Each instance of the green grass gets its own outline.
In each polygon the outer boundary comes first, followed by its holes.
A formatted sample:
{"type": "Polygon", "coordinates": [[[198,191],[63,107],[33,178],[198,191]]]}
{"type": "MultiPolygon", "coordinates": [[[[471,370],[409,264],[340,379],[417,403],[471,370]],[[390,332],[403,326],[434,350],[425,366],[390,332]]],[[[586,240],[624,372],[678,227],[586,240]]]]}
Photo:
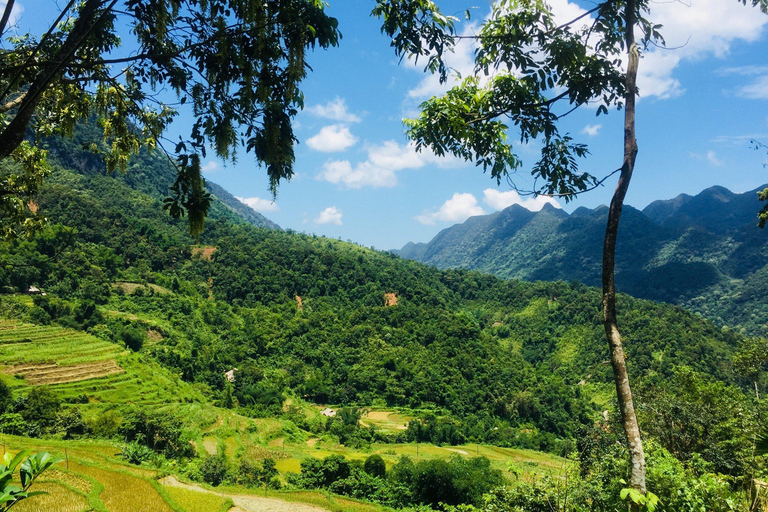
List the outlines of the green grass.
{"type": "Polygon", "coordinates": [[[379,512],[392,510],[392,509],[378,505],[363,502],[349,498],[316,491],[272,491],[270,495],[286,501],[292,502],[309,504],[321,507],[332,512],[379,512]]]}
{"type": "MultiPolygon", "coordinates": [[[[0,378],[11,385],[15,394],[23,394],[31,386],[25,379],[11,376],[12,365],[56,364],[63,366],[114,360],[124,372],[75,382],[63,382],[48,385],[67,403],[77,403],[84,394],[90,403],[80,405],[89,418],[122,404],[136,404],[155,408],[185,418],[186,435],[195,442],[201,455],[205,453],[205,445],[217,452],[221,451],[236,465],[242,456],[253,460],[274,458],[280,472],[299,472],[301,461],[309,457],[321,458],[337,454],[352,460],[362,460],[375,453],[380,454],[390,468],[402,454],[417,460],[437,458],[446,459],[456,455],[488,457],[494,466],[512,476],[512,472],[521,474],[523,478],[534,478],[546,474],[560,474],[568,463],[564,459],[533,451],[471,445],[451,447],[422,444],[376,444],[364,449],[354,449],[341,445],[326,435],[317,436],[297,429],[290,421],[274,418],[253,419],[241,416],[232,411],[211,406],[195,387],[186,383],[146,355],[130,352],[117,345],[84,333],[55,326],[36,326],[13,320],[0,320],[0,378]]],[[[62,454],[66,448],[69,458],[69,471],[60,463],[58,472],[45,481],[63,511],[79,512],[87,507],[100,512],[122,512],[137,495],[146,506],[130,509],[143,512],[223,512],[227,498],[206,493],[198,501],[193,490],[160,486],[157,471],[128,465],[118,458],[119,447],[109,442],[36,440],[3,436],[10,450],[26,447],[62,454]]],[[[385,510],[380,507],[322,493],[294,491],[270,494],[281,499],[312,504],[334,511],[366,512],[385,510]]],[[[411,412],[372,408],[363,417],[363,423],[393,433],[402,430],[412,417],[411,412]]],[[[318,419],[320,408],[293,397],[286,405],[299,408],[308,419],[318,419]]],[[[51,508],[40,500],[38,508],[18,509],[33,511],[51,508]]],[[[34,367],[21,373],[40,371],[34,367]]]]}
{"type": "MultiPolygon", "coordinates": [[[[23,379],[10,377],[13,365],[31,365],[54,364],[61,366],[72,366],[103,361],[115,361],[124,372],[72,382],[51,383],[47,385],[66,402],[78,402],[81,395],[86,395],[93,404],[125,404],[130,403],[150,406],[189,402],[204,402],[203,396],[191,386],[147,356],[130,352],[115,343],[99,339],[86,333],[55,326],[41,326],[23,323],[15,320],[0,319],[0,359],[5,367],[0,367],[0,372],[5,373],[4,381],[14,388],[14,392],[23,391],[31,385],[23,379]]],[[[22,375],[33,374],[36,369],[23,370],[22,375]]]]}

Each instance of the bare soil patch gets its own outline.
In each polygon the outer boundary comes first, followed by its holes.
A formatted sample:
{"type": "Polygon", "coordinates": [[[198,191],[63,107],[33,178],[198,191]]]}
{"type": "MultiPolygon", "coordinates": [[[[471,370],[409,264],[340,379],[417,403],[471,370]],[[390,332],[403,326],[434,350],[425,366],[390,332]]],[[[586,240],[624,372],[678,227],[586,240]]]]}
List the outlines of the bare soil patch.
{"type": "Polygon", "coordinates": [[[209,455],[217,455],[218,451],[217,449],[218,445],[217,440],[212,437],[206,437],[203,441],[203,446],[209,455]]]}
{"type": "Polygon", "coordinates": [[[199,247],[194,247],[190,250],[193,257],[198,257],[203,260],[208,261],[212,260],[212,255],[217,251],[217,247],[213,246],[203,246],[199,247]]]}

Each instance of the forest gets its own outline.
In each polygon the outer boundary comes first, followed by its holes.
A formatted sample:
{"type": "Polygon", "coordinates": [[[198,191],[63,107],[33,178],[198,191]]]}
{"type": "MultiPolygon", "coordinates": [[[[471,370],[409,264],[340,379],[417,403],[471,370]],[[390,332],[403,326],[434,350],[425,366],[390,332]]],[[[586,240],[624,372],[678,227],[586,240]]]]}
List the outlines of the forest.
{"type": "MultiPolygon", "coordinates": [[[[158,155],[142,155],[135,173],[107,177],[93,171],[76,143],[90,128],[84,125],[72,141],[56,139],[47,143],[57,168],[38,195],[39,206],[54,222],[33,239],[3,242],[0,281],[3,316],[33,324],[80,331],[156,361],[196,389],[188,401],[213,404],[248,418],[281,418],[299,430],[360,450],[411,443],[453,447],[474,444],[545,451],[579,463],[566,492],[562,480],[523,480],[509,488],[512,473],[496,474],[482,458],[416,461],[405,455],[381,471],[359,466],[343,458],[302,460],[300,472],[279,478],[255,460],[201,459],[185,440],[190,426],[180,411],[160,414],[124,406],[107,416],[89,392],[60,396],[55,387],[5,387],[0,429],[10,435],[124,439],[127,460],[147,464],[157,458],[182,461],[191,478],[218,484],[223,482],[316,488],[393,507],[503,507],[530,510],[569,491],[574,509],[611,510],[620,498],[623,448],[604,346],[599,291],[579,283],[504,280],[474,271],[442,270],[338,240],[251,224],[216,198],[199,243],[189,239],[184,222],[168,218],[158,206],[169,168],[158,155]],[[411,412],[406,429],[393,431],[362,426],[364,409],[371,406],[411,412]],[[289,404],[332,404],[342,412],[335,418],[319,418],[289,404]],[[23,295],[32,285],[46,294],[23,295]],[[231,382],[224,374],[234,369],[231,382]]],[[[674,306],[621,296],[619,306],[641,424],[650,444],[652,493],[661,498],[662,510],[680,510],[680,503],[721,511],[723,502],[746,503],[752,480],[765,470],[765,460],[755,455],[755,438],[762,428],[768,359],[765,339],[747,337],[674,306]]]]}
{"type": "MultiPolygon", "coordinates": [[[[648,220],[625,205],[638,154],[638,99],[644,85],[643,65],[670,49],[654,16],[662,7],[646,0],[564,5],[501,0],[450,14],[430,0],[374,0],[366,13],[395,57],[420,67],[426,76],[415,90],[399,87],[397,72],[376,78],[406,95],[399,108],[414,118],[395,120],[410,142],[364,140],[351,133],[371,112],[351,112],[340,95],[324,104],[306,103],[315,57],[341,46],[342,30],[329,5],[319,0],[187,0],[153,1],[85,0],[51,8],[39,36],[17,32],[25,7],[9,0],[0,17],[0,431],[4,456],[0,468],[0,510],[196,512],[290,510],[448,512],[755,511],[768,509],[767,342],[762,335],[766,316],[761,264],[766,247],[757,235],[735,235],[727,193],[709,188],[714,203],[687,196],[649,205],[648,220]],[[255,210],[278,212],[278,187],[306,178],[309,159],[316,164],[314,179],[345,189],[398,188],[408,168],[474,166],[511,190],[486,194],[486,204],[500,211],[510,197],[548,203],[539,213],[508,209],[502,235],[534,225],[522,240],[498,243],[498,232],[481,232],[484,211],[473,194],[456,192],[443,205],[411,218],[425,225],[455,219],[457,201],[473,222],[438,236],[437,243],[455,241],[460,248],[409,246],[410,257],[432,255],[443,270],[335,237],[285,230],[255,210]],[[272,199],[236,197],[204,177],[224,165],[239,166],[243,155],[262,174],[272,199]],[[570,125],[587,111],[598,116],[621,112],[622,157],[606,166],[599,155],[583,164],[602,125],[570,125]],[[608,206],[572,215],[578,231],[557,208],[616,180],[608,206]],[[307,132],[306,145],[330,159],[306,158],[298,136],[307,132]],[[560,243],[542,224],[569,234],[578,246],[560,243]],[[340,154],[359,143],[360,161],[340,154]],[[634,267],[620,259],[622,250],[635,254],[634,267]]],[[[757,80],[722,96],[761,100],[765,68],[738,57],[739,66],[713,73],[757,80]]],[[[333,204],[300,224],[342,227],[344,212],[333,204]]],[[[668,66],[660,99],[684,94],[670,73],[683,57],[668,66]]],[[[768,12],[767,0],[737,0],[752,13],[751,22],[768,12]]],[[[724,163],[710,148],[688,156],[716,167],[724,163]]],[[[722,43],[758,41],[762,24],[722,43]]],[[[687,55],[688,63],[729,51],[711,48],[687,55]]],[[[380,52],[352,37],[361,54],[380,52]]],[[[754,206],[761,228],[768,215],[754,206]]],[[[386,121],[380,110],[367,125],[386,121]]]]}

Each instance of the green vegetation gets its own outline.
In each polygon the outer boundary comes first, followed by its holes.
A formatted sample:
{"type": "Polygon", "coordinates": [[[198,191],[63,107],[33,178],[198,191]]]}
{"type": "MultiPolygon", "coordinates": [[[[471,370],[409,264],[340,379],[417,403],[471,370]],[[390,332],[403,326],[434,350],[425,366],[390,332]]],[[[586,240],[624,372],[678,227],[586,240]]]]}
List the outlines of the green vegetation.
{"type": "MultiPolygon", "coordinates": [[[[136,181],[57,169],[40,195],[39,206],[55,222],[36,239],[4,242],[0,248],[0,308],[5,318],[0,321],[0,432],[30,437],[13,441],[55,453],[70,450],[70,471],[89,484],[81,488],[58,477],[44,483],[66,503],[119,512],[128,496],[122,489],[132,485],[158,510],[188,510],[198,491],[211,511],[223,510],[229,496],[252,493],[319,504],[330,510],[383,510],[377,507],[506,507],[555,501],[566,495],[575,508],[609,511],[619,507],[627,472],[626,447],[616,420],[611,371],[606,364],[599,291],[577,283],[505,281],[468,270],[440,270],[340,241],[251,226],[218,202],[198,245],[192,246],[183,224],[163,216],[158,207],[162,194],[152,188],[151,175],[165,176],[159,160],[149,159],[136,181]],[[158,471],[186,481],[216,485],[217,498],[201,488],[165,487],[151,478],[158,471]],[[22,293],[34,284],[47,295],[22,293]],[[386,294],[395,294],[397,305],[387,305],[386,294]],[[335,417],[321,414],[330,403],[335,417]],[[493,489],[506,482],[507,492],[493,489]]],[[[766,460],[751,455],[766,407],[755,396],[767,392],[765,340],[744,337],[675,307],[618,296],[631,376],[638,382],[640,426],[652,441],[648,488],[666,503],[687,495],[685,506],[708,506],[720,499],[743,503],[752,480],[766,474],[766,460]]]]}
{"type": "MultiPolygon", "coordinates": [[[[768,308],[764,288],[767,275],[762,255],[768,241],[755,222],[756,191],[735,194],[721,187],[712,187],[693,197],[685,195],[666,201],[656,201],[641,211],[626,206],[622,216],[622,235],[618,240],[616,261],[618,289],[636,297],[672,303],[698,313],[722,326],[727,326],[754,335],[765,335],[768,321],[768,308]]],[[[500,212],[473,218],[443,231],[427,244],[408,244],[395,254],[442,268],[462,268],[479,270],[504,278],[530,280],[576,280],[591,286],[600,285],[600,250],[608,209],[601,207],[591,210],[581,207],[570,215],[548,206],[536,214],[517,205],[500,212]]]]}
{"type": "Polygon", "coordinates": [[[45,494],[45,491],[29,491],[32,486],[42,473],[61,460],[45,452],[30,455],[30,451],[21,451],[13,455],[5,452],[3,462],[0,466],[0,511],[4,512],[26,499],[38,495],[45,494]],[[14,474],[17,470],[20,485],[14,485],[14,474]]]}

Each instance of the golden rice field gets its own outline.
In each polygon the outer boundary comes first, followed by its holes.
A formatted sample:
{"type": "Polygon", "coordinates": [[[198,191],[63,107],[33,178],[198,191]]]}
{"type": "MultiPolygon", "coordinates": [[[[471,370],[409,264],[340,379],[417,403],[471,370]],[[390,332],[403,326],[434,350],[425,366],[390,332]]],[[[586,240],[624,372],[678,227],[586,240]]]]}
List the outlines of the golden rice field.
{"type": "Polygon", "coordinates": [[[61,441],[32,439],[14,436],[3,436],[3,443],[11,454],[21,449],[44,451],[63,456],[65,448],[68,459],[42,475],[32,490],[43,490],[49,494],[32,497],[14,506],[14,511],[32,512],[225,512],[229,510],[243,512],[312,510],[342,512],[385,512],[384,508],[337,496],[329,496],[318,492],[289,492],[271,491],[266,499],[260,492],[239,488],[212,489],[191,484],[165,485],[167,480],[178,482],[173,476],[163,480],[164,475],[155,470],[128,465],[116,457],[117,447],[107,442],[61,441]]]}

